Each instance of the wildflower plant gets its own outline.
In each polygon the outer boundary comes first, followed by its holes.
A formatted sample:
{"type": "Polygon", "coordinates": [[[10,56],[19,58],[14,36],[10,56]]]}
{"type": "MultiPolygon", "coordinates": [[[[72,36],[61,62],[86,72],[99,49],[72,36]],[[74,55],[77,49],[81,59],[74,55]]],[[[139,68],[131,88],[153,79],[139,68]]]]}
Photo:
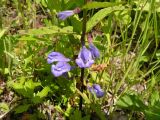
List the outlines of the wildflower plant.
{"type": "Polygon", "coordinates": [[[159,120],[160,118],[158,105],[160,105],[160,95],[158,90],[160,73],[159,70],[160,65],[159,48],[159,39],[160,34],[157,27],[160,12],[158,2],[154,0],[149,1],[137,0],[138,1],[115,0],[111,2],[101,2],[94,0],[44,0],[38,0],[34,1],[28,1],[24,4],[17,1],[9,2],[10,9],[6,9],[9,3],[2,1],[0,5],[4,11],[0,13],[0,38],[1,46],[0,51],[1,55],[0,58],[1,62],[0,67],[0,102],[0,112],[1,114],[0,119],[10,119],[7,117],[14,115],[20,117],[17,119],[23,119],[27,116],[27,119],[41,119],[63,119],[62,116],[72,120],[76,118],[80,120],[99,119],[105,120],[114,118],[114,112],[122,113],[126,113],[125,119],[132,119],[135,115],[138,119],[140,115],[144,119],[151,119],[159,120]],[[9,92],[10,88],[15,93],[9,92]],[[8,116],[13,110],[15,112],[8,116]],[[3,115],[3,108],[6,113],[3,115]],[[4,86],[8,86],[7,90],[4,86]],[[9,26],[5,23],[10,23],[9,26]]]}
{"type": "MultiPolygon", "coordinates": [[[[80,88],[80,90],[83,94],[84,88],[87,86],[84,86],[84,82],[85,70],[86,69],[90,68],[95,62],[95,59],[100,57],[100,53],[97,47],[93,44],[91,34],[86,32],[87,14],[87,10],[85,9],[83,9],[83,19],[82,32],[80,42],[81,40],[81,46],[80,44],[81,49],[79,50],[78,57],[75,59],[76,60],[71,62],[75,62],[73,63],[77,64],[77,68],[81,69],[81,73],[80,82],[81,86],[79,86],[80,88]],[[86,33],[87,35],[88,33],[88,41],[89,45],[87,49],[87,47],[85,44],[86,33]]],[[[69,63],[67,63],[71,60],[65,57],[65,56],[58,52],[50,52],[52,53],[48,54],[47,62],[50,64],[53,63],[51,66],[51,70],[52,74],[56,77],[58,77],[70,71],[71,69],[71,67],[69,63]],[[56,64],[52,62],[57,62],[56,64]]],[[[57,15],[60,20],[65,20],[69,17],[74,15],[80,13],[81,9],[79,8],[77,8],[73,10],[68,10],[60,12],[57,15]]],[[[94,84],[92,87],[88,87],[89,90],[91,94],[96,94],[97,98],[100,98],[104,96],[104,92],[103,91],[98,84],[94,84]]],[[[80,96],[79,109],[82,110],[83,100],[82,101],[82,96],[80,96]]],[[[84,2],[87,3],[87,0],[84,2]]]]}

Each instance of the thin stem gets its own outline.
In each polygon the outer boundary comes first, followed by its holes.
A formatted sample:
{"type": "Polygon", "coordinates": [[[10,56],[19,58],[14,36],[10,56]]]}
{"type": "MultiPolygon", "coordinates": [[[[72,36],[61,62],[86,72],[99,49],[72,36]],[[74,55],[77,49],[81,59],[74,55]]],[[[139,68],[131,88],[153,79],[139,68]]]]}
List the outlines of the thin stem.
{"type": "MultiPolygon", "coordinates": [[[[81,86],[80,90],[83,94],[84,87],[83,83],[84,77],[84,68],[81,68],[81,76],[80,78],[81,84],[80,83],[81,86]]],[[[82,110],[83,99],[82,96],[80,96],[79,109],[81,112],[82,110]]]]}
{"type": "MultiPolygon", "coordinates": [[[[85,8],[83,11],[83,24],[82,29],[81,42],[82,46],[86,45],[85,44],[85,40],[86,30],[87,14],[87,10],[85,8]]],[[[80,85],[80,90],[83,94],[84,86],[83,82],[84,80],[84,68],[81,68],[81,75],[80,79],[81,85],[80,83],[81,87],[80,85]]],[[[82,96],[80,96],[79,109],[81,112],[82,110],[83,99],[82,96]]],[[[87,0],[85,0],[84,3],[85,5],[87,2],[87,0]]]]}
{"type": "Polygon", "coordinates": [[[85,39],[86,29],[87,15],[87,10],[84,9],[83,12],[83,24],[82,29],[81,42],[82,46],[86,45],[85,44],[85,39]]]}

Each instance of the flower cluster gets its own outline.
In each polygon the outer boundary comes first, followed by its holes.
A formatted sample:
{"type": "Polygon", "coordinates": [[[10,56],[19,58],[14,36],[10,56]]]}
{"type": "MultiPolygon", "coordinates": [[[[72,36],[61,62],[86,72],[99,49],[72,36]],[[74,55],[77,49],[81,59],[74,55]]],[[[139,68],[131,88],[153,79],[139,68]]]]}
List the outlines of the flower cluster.
{"type": "MultiPolygon", "coordinates": [[[[78,55],[78,57],[75,61],[77,65],[81,68],[89,68],[93,64],[95,59],[100,57],[100,54],[98,49],[94,45],[92,41],[93,40],[91,34],[89,34],[88,37],[89,49],[85,48],[87,47],[83,45],[81,50],[80,51],[78,55]]],[[[56,77],[58,77],[62,75],[64,75],[71,70],[71,67],[69,63],[70,59],[65,57],[64,55],[58,52],[51,52],[48,56],[47,60],[48,64],[52,64],[51,70],[52,74],[56,77]],[[53,64],[51,63],[55,63],[53,64]]],[[[98,98],[100,98],[104,96],[104,92],[98,84],[94,84],[91,86],[87,86],[89,91],[98,98]]],[[[76,14],[80,13],[80,8],[77,8],[73,10],[68,10],[60,12],[57,15],[59,19],[64,20],[73,15],[76,14]]]]}
{"type": "Polygon", "coordinates": [[[58,77],[67,72],[71,70],[71,67],[69,63],[66,63],[70,61],[71,60],[67,58],[62,54],[58,52],[51,52],[48,56],[47,60],[48,64],[50,64],[54,62],[58,62],[56,64],[52,64],[51,69],[52,74],[56,77],[58,77]]]}
{"type": "Polygon", "coordinates": [[[101,88],[100,85],[96,84],[91,85],[93,86],[88,86],[88,90],[94,95],[96,95],[97,98],[100,98],[104,96],[104,92],[101,88]]]}
{"type": "Polygon", "coordinates": [[[99,50],[92,44],[94,43],[90,43],[89,46],[89,50],[84,46],[83,46],[78,55],[78,58],[76,60],[77,65],[81,68],[85,68],[92,67],[90,66],[94,63],[94,59],[99,57],[100,55],[99,50]]]}

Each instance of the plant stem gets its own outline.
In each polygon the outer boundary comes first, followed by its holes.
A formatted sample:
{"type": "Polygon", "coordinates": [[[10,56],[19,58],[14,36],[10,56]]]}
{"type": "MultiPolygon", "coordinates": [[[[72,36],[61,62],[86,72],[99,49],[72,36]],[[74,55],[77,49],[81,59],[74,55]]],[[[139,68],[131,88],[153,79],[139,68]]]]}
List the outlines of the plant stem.
{"type": "MultiPolygon", "coordinates": [[[[85,40],[86,30],[87,14],[87,10],[85,8],[83,11],[83,20],[82,31],[81,40],[82,48],[85,44],[85,40]]],[[[84,80],[84,68],[81,68],[81,75],[80,79],[81,85],[80,83],[81,87],[80,85],[80,90],[83,94],[84,86],[83,82],[84,80]]],[[[80,96],[79,109],[81,112],[82,110],[83,99],[82,96],[80,96]]],[[[84,3],[85,5],[87,2],[87,0],[85,0],[84,3]]]]}

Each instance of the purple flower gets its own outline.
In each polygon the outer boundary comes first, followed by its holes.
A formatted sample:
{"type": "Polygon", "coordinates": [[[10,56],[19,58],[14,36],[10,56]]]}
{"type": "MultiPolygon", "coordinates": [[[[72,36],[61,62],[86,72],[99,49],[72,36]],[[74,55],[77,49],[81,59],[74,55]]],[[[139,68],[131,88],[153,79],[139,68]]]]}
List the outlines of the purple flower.
{"type": "Polygon", "coordinates": [[[100,98],[104,96],[104,92],[101,88],[100,85],[96,84],[93,84],[92,87],[88,86],[89,91],[94,95],[95,94],[97,98],[100,98]]]}
{"type": "Polygon", "coordinates": [[[59,61],[59,62],[62,61],[60,62],[64,61],[62,62],[67,62],[71,60],[67,58],[62,54],[58,52],[51,52],[48,56],[47,60],[48,64],[52,64],[51,63],[59,61]]]}
{"type": "Polygon", "coordinates": [[[87,68],[91,66],[94,62],[94,60],[92,58],[91,52],[84,46],[83,46],[79,54],[77,59],[76,60],[77,65],[81,68],[87,68]]]}
{"type": "Polygon", "coordinates": [[[64,20],[69,17],[73,15],[74,15],[74,11],[72,10],[66,10],[68,11],[59,12],[57,15],[59,19],[64,20]]]}
{"type": "Polygon", "coordinates": [[[64,20],[69,17],[75,14],[77,14],[81,11],[80,8],[77,8],[73,10],[69,10],[63,11],[58,13],[57,15],[59,19],[64,20]]]}
{"type": "Polygon", "coordinates": [[[91,52],[93,58],[96,59],[94,58],[99,58],[100,56],[99,49],[98,51],[97,47],[95,47],[93,43],[90,43],[89,45],[89,49],[91,52]]]}
{"type": "Polygon", "coordinates": [[[58,77],[67,72],[71,70],[71,66],[66,62],[58,62],[55,66],[54,63],[51,67],[51,71],[54,76],[57,77],[58,77]]]}

